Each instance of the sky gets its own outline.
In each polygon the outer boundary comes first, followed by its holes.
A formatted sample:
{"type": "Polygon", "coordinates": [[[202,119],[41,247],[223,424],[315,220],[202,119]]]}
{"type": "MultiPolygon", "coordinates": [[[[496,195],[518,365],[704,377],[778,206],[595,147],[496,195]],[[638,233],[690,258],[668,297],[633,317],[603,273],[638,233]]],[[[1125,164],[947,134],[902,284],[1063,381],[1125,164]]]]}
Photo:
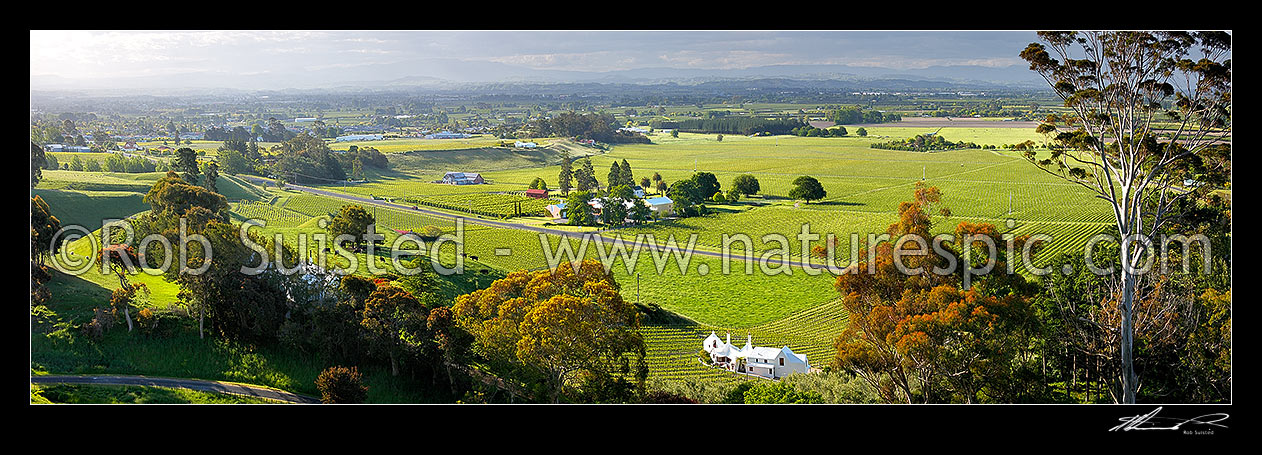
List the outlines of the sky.
{"type": "Polygon", "coordinates": [[[649,68],[728,70],[773,65],[844,65],[904,70],[946,65],[965,65],[998,68],[1024,64],[1017,54],[1028,44],[1037,40],[1034,31],[491,31],[277,30],[137,31],[31,30],[31,87],[52,83],[108,86],[184,80],[191,84],[259,85],[290,84],[297,86],[410,77],[431,77],[463,82],[495,81],[497,74],[549,71],[607,72],[649,68]]]}

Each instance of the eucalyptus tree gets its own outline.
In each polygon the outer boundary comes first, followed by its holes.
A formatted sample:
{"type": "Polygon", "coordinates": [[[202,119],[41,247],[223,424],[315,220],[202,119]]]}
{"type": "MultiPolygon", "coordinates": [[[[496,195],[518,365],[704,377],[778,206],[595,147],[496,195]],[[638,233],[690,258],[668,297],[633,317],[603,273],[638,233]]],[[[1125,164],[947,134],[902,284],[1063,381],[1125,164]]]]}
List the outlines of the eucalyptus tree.
{"type": "Polygon", "coordinates": [[[1050,115],[1036,130],[1048,136],[1054,145],[1047,155],[1027,150],[1025,157],[1041,169],[1087,189],[1110,206],[1121,241],[1119,322],[1122,402],[1134,404],[1139,384],[1133,366],[1133,331],[1136,289],[1142,276],[1140,265],[1157,254],[1151,243],[1165,223],[1177,216],[1180,202],[1202,196],[1228,182],[1230,171],[1230,149],[1231,117],[1231,35],[1225,32],[1154,32],[1132,31],[1102,32],[1057,32],[1038,32],[1041,43],[1030,43],[1020,54],[1064,102],[1067,113],[1050,115]]]}

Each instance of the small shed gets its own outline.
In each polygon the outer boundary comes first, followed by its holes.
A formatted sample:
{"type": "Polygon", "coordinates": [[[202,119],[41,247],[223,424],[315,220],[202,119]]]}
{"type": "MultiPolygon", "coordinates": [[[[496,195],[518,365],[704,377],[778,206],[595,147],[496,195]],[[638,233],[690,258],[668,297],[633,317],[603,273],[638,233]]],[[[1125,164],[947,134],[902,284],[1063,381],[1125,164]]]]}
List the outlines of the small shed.
{"type": "Polygon", "coordinates": [[[540,199],[544,199],[548,197],[548,189],[527,189],[526,192],[526,196],[531,198],[540,199]]]}

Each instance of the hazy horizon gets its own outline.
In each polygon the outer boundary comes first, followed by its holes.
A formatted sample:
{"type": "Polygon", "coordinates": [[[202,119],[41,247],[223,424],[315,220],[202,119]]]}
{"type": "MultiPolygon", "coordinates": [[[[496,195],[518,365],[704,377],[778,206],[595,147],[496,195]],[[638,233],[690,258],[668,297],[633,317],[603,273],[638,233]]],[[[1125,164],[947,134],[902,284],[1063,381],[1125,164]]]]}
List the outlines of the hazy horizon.
{"type": "Polygon", "coordinates": [[[1021,48],[1038,39],[1034,31],[423,31],[340,30],[294,31],[129,31],[31,30],[31,90],[56,89],[217,88],[255,90],[316,88],[407,79],[417,83],[564,82],[612,77],[623,79],[713,76],[722,74],[751,75],[754,68],[788,68],[783,76],[806,70],[914,74],[924,77],[979,77],[1005,81],[1034,78],[1018,55],[1021,48]],[[966,76],[926,73],[927,68],[955,67],[970,70],[966,76]]]}

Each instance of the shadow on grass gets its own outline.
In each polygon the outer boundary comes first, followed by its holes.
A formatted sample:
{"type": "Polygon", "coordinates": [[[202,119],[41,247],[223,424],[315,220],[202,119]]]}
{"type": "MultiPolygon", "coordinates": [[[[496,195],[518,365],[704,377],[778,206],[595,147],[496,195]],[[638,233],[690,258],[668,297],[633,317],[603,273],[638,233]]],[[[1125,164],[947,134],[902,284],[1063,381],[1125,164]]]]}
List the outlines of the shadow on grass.
{"type": "Polygon", "coordinates": [[[242,404],[271,403],[271,401],[255,398],[225,394],[157,387],[52,384],[40,386],[39,394],[52,403],[83,404],[242,404]]]}
{"type": "MultiPolygon", "coordinates": [[[[154,332],[130,331],[121,319],[98,338],[87,335],[81,328],[84,323],[91,321],[95,307],[108,307],[109,291],[83,279],[58,273],[49,284],[53,296],[51,304],[33,307],[30,355],[32,371],[63,374],[124,374],[228,381],[266,386],[306,395],[319,396],[314,382],[319,373],[331,365],[317,356],[286,347],[277,342],[252,344],[229,341],[208,330],[204,339],[199,336],[196,318],[173,314],[162,308],[159,324],[169,324],[154,332]]],[[[452,402],[447,386],[432,386],[429,377],[413,377],[407,372],[392,377],[388,366],[377,362],[358,364],[369,388],[369,403],[407,403],[452,402]]],[[[476,281],[459,287],[480,285],[491,277],[480,275],[469,278],[476,281]]]]}

